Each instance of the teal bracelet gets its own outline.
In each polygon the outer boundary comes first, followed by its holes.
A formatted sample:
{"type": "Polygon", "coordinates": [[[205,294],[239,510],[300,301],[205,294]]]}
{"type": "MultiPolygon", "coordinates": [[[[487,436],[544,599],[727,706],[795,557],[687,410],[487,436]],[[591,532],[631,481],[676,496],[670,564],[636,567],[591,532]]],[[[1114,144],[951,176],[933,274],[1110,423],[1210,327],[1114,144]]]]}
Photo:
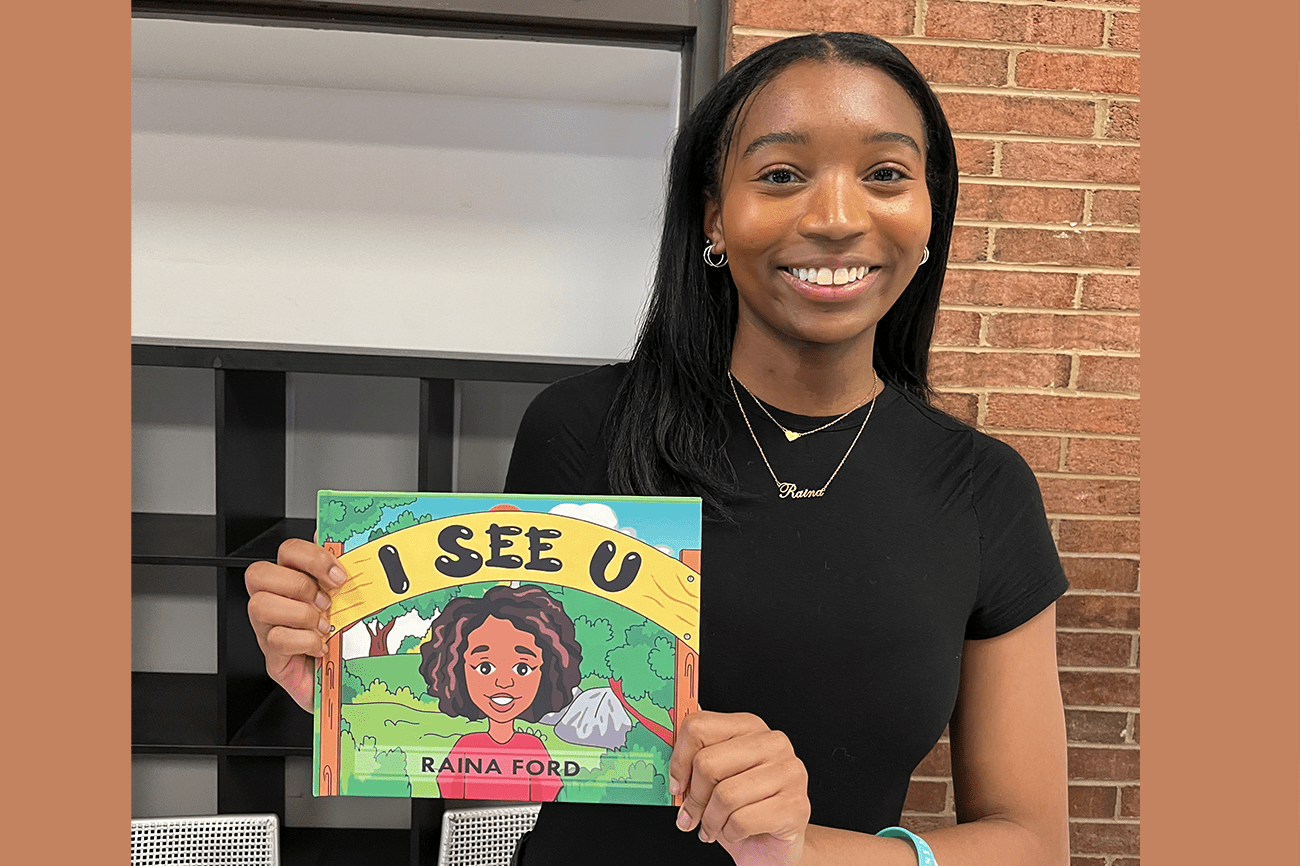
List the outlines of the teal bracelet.
{"type": "Polygon", "coordinates": [[[880,837],[906,838],[911,842],[916,851],[919,866],[936,866],[936,861],[928,844],[919,836],[901,827],[893,826],[879,831],[876,835],[880,837]]]}

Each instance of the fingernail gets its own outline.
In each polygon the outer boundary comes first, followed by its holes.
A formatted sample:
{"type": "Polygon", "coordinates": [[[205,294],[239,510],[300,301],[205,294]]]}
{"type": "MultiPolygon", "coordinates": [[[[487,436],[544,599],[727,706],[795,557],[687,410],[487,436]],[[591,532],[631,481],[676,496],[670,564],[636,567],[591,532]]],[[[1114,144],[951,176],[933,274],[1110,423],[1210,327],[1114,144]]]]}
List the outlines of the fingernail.
{"type": "Polygon", "coordinates": [[[328,619],[324,617],[320,617],[318,625],[318,629],[323,634],[328,636],[330,633],[330,623],[328,619]]]}
{"type": "Polygon", "coordinates": [[[681,793],[681,783],[674,777],[670,776],[668,783],[669,791],[671,795],[675,796],[681,793]]]}
{"type": "Polygon", "coordinates": [[[679,811],[676,821],[678,828],[684,831],[690,828],[691,823],[691,819],[688,813],[682,807],[679,811]]]}
{"type": "Polygon", "coordinates": [[[322,611],[328,610],[331,602],[330,597],[325,593],[318,591],[315,601],[316,606],[322,611]]]}
{"type": "Polygon", "coordinates": [[[707,834],[702,827],[699,832],[699,838],[702,842],[707,843],[711,841],[707,834]]]}
{"type": "Polygon", "coordinates": [[[336,587],[342,586],[347,581],[347,574],[338,566],[334,566],[329,570],[328,575],[332,584],[336,587]]]}

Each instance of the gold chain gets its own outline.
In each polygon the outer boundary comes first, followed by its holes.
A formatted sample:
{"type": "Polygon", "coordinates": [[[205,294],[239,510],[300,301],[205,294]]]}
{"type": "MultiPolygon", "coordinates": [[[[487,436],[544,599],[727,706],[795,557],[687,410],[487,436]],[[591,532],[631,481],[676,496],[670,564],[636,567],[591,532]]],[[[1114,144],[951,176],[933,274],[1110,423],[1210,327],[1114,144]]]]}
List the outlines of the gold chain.
{"type": "MultiPolygon", "coordinates": [[[[739,409],[754,442],[777,487],[779,497],[797,499],[822,497],[850,455],[862,433],[874,409],[875,398],[879,395],[876,391],[879,381],[873,369],[873,381],[872,396],[869,400],[870,405],[862,423],[849,448],[829,478],[821,488],[814,490],[797,488],[793,482],[783,482],[778,478],[767,457],[752,427],[736,389],[737,379],[729,372],[729,381],[739,409]]],[[[746,387],[746,391],[755,402],[759,402],[746,387]]]]}
{"type": "Polygon", "coordinates": [[[792,442],[800,438],[820,432],[834,425],[862,407],[874,397],[874,383],[872,395],[838,417],[815,429],[806,431],[794,431],[787,428],[776,419],[761,401],[756,398],[743,383],[739,383],[741,388],[748,394],[771,421],[781,429],[788,441],[792,442]]]}

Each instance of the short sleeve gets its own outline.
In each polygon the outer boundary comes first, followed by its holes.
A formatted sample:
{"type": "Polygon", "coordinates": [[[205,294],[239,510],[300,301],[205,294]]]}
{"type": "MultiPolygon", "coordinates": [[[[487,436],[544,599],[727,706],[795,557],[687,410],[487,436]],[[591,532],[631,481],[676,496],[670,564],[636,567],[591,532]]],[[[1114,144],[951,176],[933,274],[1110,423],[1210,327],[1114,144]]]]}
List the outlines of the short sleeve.
{"type": "Polygon", "coordinates": [[[975,605],[967,624],[966,639],[984,639],[1004,634],[1033,618],[1060,597],[1069,587],[1050,531],[1037,481],[1023,458],[1007,444],[977,433],[972,472],[974,506],[979,528],[980,556],[979,583],[975,605]]]}
{"type": "Polygon", "coordinates": [[[553,383],[536,396],[524,413],[514,443],[504,489],[508,493],[577,495],[603,492],[592,488],[594,472],[601,476],[595,483],[603,483],[601,433],[605,416],[621,377],[622,367],[608,366],[553,383]]]}

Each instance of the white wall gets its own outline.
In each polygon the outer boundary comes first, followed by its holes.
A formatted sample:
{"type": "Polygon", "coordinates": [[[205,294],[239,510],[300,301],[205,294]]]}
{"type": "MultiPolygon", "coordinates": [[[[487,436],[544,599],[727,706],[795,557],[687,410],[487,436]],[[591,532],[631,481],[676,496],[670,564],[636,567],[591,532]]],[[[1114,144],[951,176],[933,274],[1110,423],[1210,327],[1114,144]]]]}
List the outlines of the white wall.
{"type": "Polygon", "coordinates": [[[627,357],[644,302],[656,244],[667,143],[676,122],[681,56],[665,50],[333,31],[136,19],[133,31],[133,336],[144,337],[609,359],[627,357]]]}

